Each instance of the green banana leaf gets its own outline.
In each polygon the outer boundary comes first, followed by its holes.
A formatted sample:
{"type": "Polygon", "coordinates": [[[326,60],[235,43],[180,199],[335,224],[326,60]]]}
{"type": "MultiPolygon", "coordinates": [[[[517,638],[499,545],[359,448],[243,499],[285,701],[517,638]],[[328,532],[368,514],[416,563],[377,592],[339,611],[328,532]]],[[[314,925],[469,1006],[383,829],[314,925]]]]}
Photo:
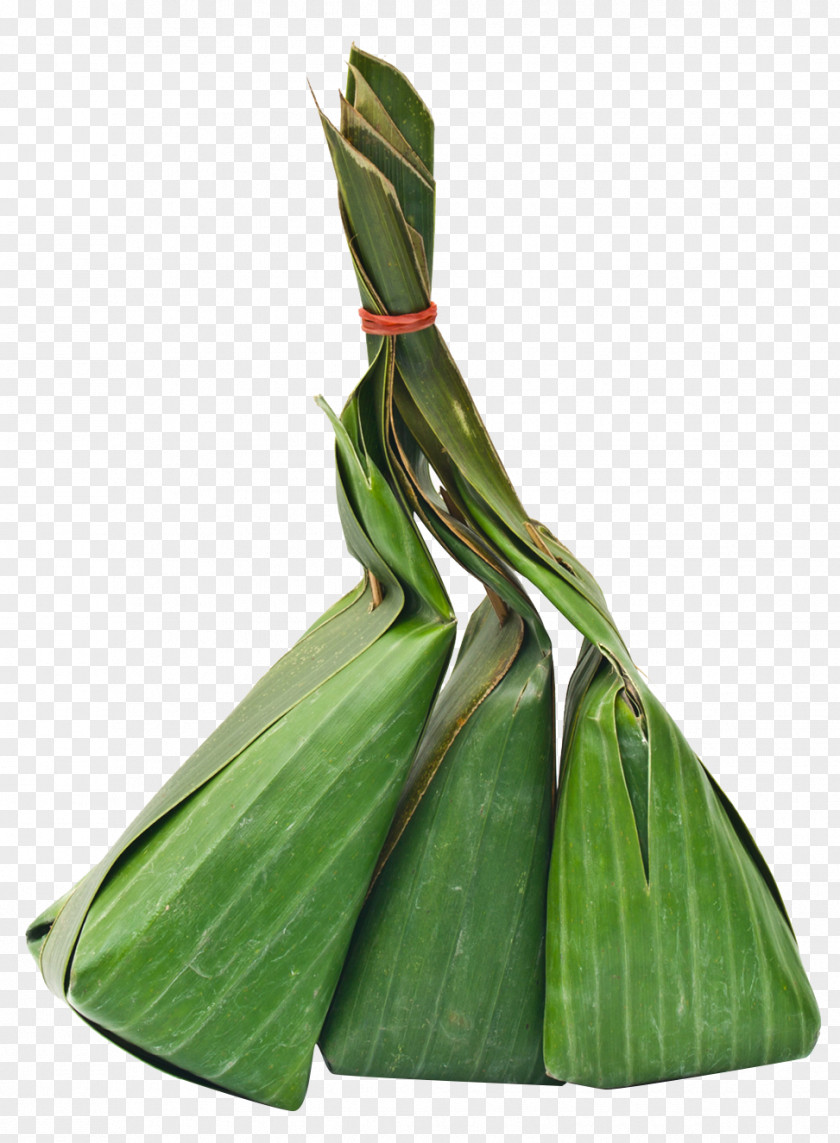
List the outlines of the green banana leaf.
{"type": "MultiPolygon", "coordinates": [[[[454,617],[427,550],[389,481],[342,421],[336,420],[339,507],[348,547],[367,570],[364,581],[335,606],[268,672],[199,750],[168,781],[98,866],[31,925],[26,936],[47,983],[97,1030],[141,1058],[173,1074],[272,1105],[295,1109],[304,1098],[314,1048],[362,904],[415,750],[450,656],[454,639],[454,617]]],[[[359,388],[382,391],[391,351],[386,343],[359,388]]]]}
{"type": "Polygon", "coordinates": [[[661,705],[647,692],[641,718],[607,660],[589,645],[576,670],[567,717],[568,737],[564,745],[556,833],[550,873],[545,1058],[550,1073],[598,1087],[614,1087],[739,1068],[799,1057],[812,1051],[819,1029],[819,1011],[801,964],[795,939],[772,877],[733,808],[723,798],[661,705]]]}
{"type": "Polygon", "coordinates": [[[359,921],[319,1043],[328,1067],[347,1074],[496,1082],[547,1083],[542,1050],[546,889],[551,840],[554,769],[554,679],[548,642],[511,609],[502,624],[488,599],[471,618],[452,676],[439,698],[419,748],[373,886],[359,921]]]}
{"type": "MultiPolygon", "coordinates": [[[[553,1075],[594,1083],[619,1084],[767,1062],[807,1053],[818,1035],[819,1020],[781,898],[749,832],[647,686],[617,628],[597,581],[563,544],[523,508],[437,326],[397,338],[391,399],[392,446],[398,443],[417,471],[429,463],[444,483],[447,509],[461,531],[453,541],[499,568],[509,565],[536,585],[584,637],[586,653],[569,689],[580,701],[566,708],[564,768],[586,774],[586,796],[569,806],[573,781],[560,783],[552,895],[547,916],[548,966],[544,1061],[553,1075]],[[620,893],[622,939],[611,945],[587,911],[585,891],[566,867],[562,839],[586,834],[587,844],[617,854],[629,888],[641,868],[648,896],[620,893]],[[645,1034],[632,1053],[614,1036],[608,1048],[592,1044],[592,1036],[633,1023],[622,1008],[601,1012],[597,1020],[587,1008],[607,966],[616,974],[622,996],[656,998],[657,1046],[645,1034]],[[584,751],[576,717],[599,693],[588,673],[611,695],[621,695],[618,718],[601,722],[601,744],[584,751]],[[580,943],[578,977],[563,975],[559,952],[572,926],[580,943]],[[756,1033],[759,1009],[750,1009],[747,999],[721,1007],[720,998],[742,987],[752,998],[760,986],[764,1007],[761,1034],[756,1033]],[[727,935],[714,960],[705,959],[703,936],[716,925],[727,935]],[[681,950],[681,957],[648,956],[651,924],[664,949],[681,950]],[[754,982],[742,975],[739,958],[753,949],[754,982]],[[726,877],[734,869],[748,887],[739,897],[726,877]],[[707,876],[711,853],[727,873],[711,881],[707,876]],[[589,1011],[589,1025],[565,1025],[573,1012],[589,1011]],[[573,1058],[559,1047],[572,1035],[580,1053],[573,1058]],[[705,1019],[717,1020],[714,1033],[696,1033],[705,1019]],[[669,898],[657,878],[670,869],[669,898]],[[616,779],[615,758],[622,760],[620,785],[616,779]],[[610,950],[623,947],[620,966],[610,950]]],[[[406,176],[400,166],[431,171],[432,120],[408,82],[385,64],[379,70],[352,49],[347,101],[356,100],[356,68],[371,88],[354,107],[369,126],[338,131],[321,115],[338,180],[340,207],[363,303],[373,313],[404,313],[424,309],[431,297],[431,247],[408,220],[419,221],[429,194],[419,178],[406,176]],[[413,145],[413,157],[392,142],[398,135],[413,145]]],[[[591,865],[593,895],[616,906],[615,885],[606,881],[618,866],[591,865]]],[[[430,511],[429,524],[443,526],[438,506],[419,494],[430,511]]],[[[376,354],[383,339],[367,335],[369,357],[376,354]]]]}
{"type": "MultiPolygon", "coordinates": [[[[483,531],[508,561],[551,597],[580,631],[617,659],[630,659],[595,579],[539,522],[531,520],[520,503],[465,384],[436,325],[396,340],[394,396],[400,415],[476,531],[483,531]],[[488,529],[482,511],[489,505],[493,527],[488,529]]],[[[364,306],[375,313],[407,313],[426,309],[431,299],[426,267],[431,264],[429,235],[422,236],[406,221],[423,212],[426,190],[418,190],[421,181],[403,177],[406,168],[415,169],[395,148],[389,148],[373,124],[346,137],[318,109],[338,180],[340,207],[364,306]]],[[[432,118],[407,80],[385,64],[389,101],[382,100],[397,130],[409,139],[400,111],[403,100],[415,136],[433,140],[432,118]],[[399,94],[400,78],[405,86],[402,98],[399,94]],[[422,132],[416,126],[421,119],[426,122],[422,132]]],[[[368,354],[373,359],[384,339],[368,336],[368,354]]],[[[377,94],[376,73],[364,57],[368,82],[377,94]]],[[[350,68],[357,67],[363,54],[354,46],[350,54],[350,68]]]]}
{"type": "Polygon", "coordinates": [[[389,442],[385,457],[376,457],[414,510],[448,551],[485,584],[489,598],[470,623],[454,673],[435,706],[377,865],[377,876],[360,920],[319,1044],[330,1068],[341,1073],[549,1083],[542,1061],[545,905],[554,783],[554,714],[550,640],[516,578],[474,534],[451,514],[432,488],[428,467],[393,419],[393,369],[381,394],[369,389],[347,403],[346,415],[355,404],[360,437],[376,426],[375,439],[389,442]]]}

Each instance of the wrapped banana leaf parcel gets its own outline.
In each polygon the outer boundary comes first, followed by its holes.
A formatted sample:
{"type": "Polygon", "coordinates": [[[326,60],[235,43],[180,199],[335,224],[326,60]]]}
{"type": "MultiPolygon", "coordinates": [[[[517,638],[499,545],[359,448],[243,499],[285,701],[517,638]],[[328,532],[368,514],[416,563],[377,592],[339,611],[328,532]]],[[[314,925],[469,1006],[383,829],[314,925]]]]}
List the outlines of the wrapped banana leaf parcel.
{"type": "Polygon", "coordinates": [[[554,778],[553,723],[554,683],[550,651],[533,626],[511,609],[502,623],[487,599],[470,620],[455,667],[424,734],[378,873],[364,908],[319,1043],[328,1067],[343,1074],[520,1083],[548,1083],[543,1062],[542,1035],[545,989],[545,918],[554,778]]]}
{"type": "Polygon", "coordinates": [[[319,1042],[329,1068],[344,1074],[492,1082],[553,1083],[544,1070],[542,1040],[545,997],[545,918],[555,779],[554,675],[549,637],[523,590],[509,572],[433,493],[427,467],[395,448],[392,458],[410,501],[443,546],[484,584],[488,596],[471,617],[453,672],[434,707],[414,761],[319,1042]]]}
{"type": "Polygon", "coordinates": [[[360,584],[313,625],[158,793],[100,863],[28,928],[27,939],[49,987],[106,1037],[165,1072],[289,1110],[303,1102],[316,1041],[332,1069],[358,1074],[618,1086],[795,1058],[811,1050],[819,1031],[819,1015],[778,888],[745,825],[651,691],[629,654],[595,578],[520,502],[436,325],[431,292],[435,203],[433,122],[421,98],[396,68],[353,47],[339,129],[321,116],[339,184],[339,205],[359,286],[370,367],[334,424],[338,499],[346,543],[366,571],[360,584]],[[584,637],[567,693],[559,781],[555,790],[553,665],[548,637],[516,575],[534,584],[584,637]],[[413,516],[486,588],[487,600],[472,617],[450,681],[440,690],[454,642],[454,616],[413,516]]]}
{"type": "MultiPolygon", "coordinates": [[[[596,579],[549,530],[525,512],[436,324],[431,292],[435,203],[433,121],[420,96],[396,68],[353,47],[338,129],[320,114],[338,181],[339,205],[363,304],[361,312],[370,360],[389,342],[396,346],[389,402],[390,448],[430,465],[441,479],[450,512],[499,560],[532,582],[584,637],[581,655],[568,689],[548,893],[543,1063],[550,1076],[601,1087],[614,1087],[782,1061],[809,1054],[819,1034],[819,1013],[778,888],[746,826],[647,685],[623,641],[596,579]]],[[[426,1065],[424,1045],[438,1052],[442,1030],[417,1027],[430,1014],[399,1012],[396,1025],[376,1029],[360,998],[378,991],[354,950],[325,1028],[324,1049],[338,1067],[399,1074],[400,1060],[419,1073],[426,1065]],[[354,1021],[383,1041],[382,1049],[354,1041],[354,1021]]],[[[402,954],[372,903],[409,879],[397,844],[380,874],[356,937],[383,963],[402,954]]],[[[431,831],[444,811],[446,793],[438,791],[428,819],[431,831]]],[[[390,1021],[397,1006],[385,997],[382,1010],[390,1021]]],[[[395,971],[393,990],[403,988],[395,971]]],[[[400,911],[389,899],[382,908],[400,911]]]]}
{"type": "Polygon", "coordinates": [[[294,1110],[303,1101],[315,1046],[362,904],[415,750],[453,648],[455,625],[447,595],[401,498],[376,463],[375,425],[359,425],[359,402],[371,405],[382,392],[391,343],[385,344],[336,425],[339,506],[347,545],[366,570],[361,584],[325,614],[259,682],[195,754],[167,782],[99,864],[28,928],[27,939],[48,985],[97,1030],[135,1055],[174,1075],[265,1103],[294,1110]]]}

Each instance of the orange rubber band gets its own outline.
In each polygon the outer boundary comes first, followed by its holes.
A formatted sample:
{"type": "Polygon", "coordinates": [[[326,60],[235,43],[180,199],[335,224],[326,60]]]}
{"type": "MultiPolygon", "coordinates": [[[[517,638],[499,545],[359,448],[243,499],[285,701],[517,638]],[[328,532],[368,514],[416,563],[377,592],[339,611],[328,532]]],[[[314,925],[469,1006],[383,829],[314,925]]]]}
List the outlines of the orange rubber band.
{"type": "Polygon", "coordinates": [[[416,313],[397,315],[379,315],[362,308],[358,311],[362,321],[362,330],[366,333],[382,336],[391,336],[419,331],[433,325],[436,319],[437,305],[432,301],[427,309],[416,313]]]}

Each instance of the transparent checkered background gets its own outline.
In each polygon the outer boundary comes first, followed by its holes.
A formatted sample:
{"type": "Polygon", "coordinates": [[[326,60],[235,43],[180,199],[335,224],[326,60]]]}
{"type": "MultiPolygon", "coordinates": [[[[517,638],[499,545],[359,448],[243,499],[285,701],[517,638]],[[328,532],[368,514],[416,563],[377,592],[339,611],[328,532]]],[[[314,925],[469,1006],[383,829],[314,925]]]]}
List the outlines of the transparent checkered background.
{"type": "MultiPolygon", "coordinates": [[[[585,5],[561,19],[500,5],[344,2],[286,19],[259,8],[184,5],[178,18],[156,3],[2,7],[2,315],[7,523],[4,706],[8,719],[3,808],[3,1133],[25,1140],[511,1139],[823,1140],[840,1108],[840,965],[837,952],[838,709],[828,690],[838,668],[838,561],[829,557],[829,525],[836,512],[838,334],[838,31],[826,4],[760,6],[759,16],[662,18],[663,5],[621,5],[622,17],[585,5]],[[23,927],[97,860],[147,799],[321,611],[359,576],[343,548],[334,497],[331,432],[312,400],[320,392],[337,408],[360,376],[364,358],[356,289],[338,218],[335,183],[306,78],[334,118],[352,39],[407,70],[437,119],[438,230],[434,292],[445,333],[526,504],[597,572],[638,663],[754,830],[788,904],[825,1021],[819,1045],[808,1061],[611,1093],[330,1077],[317,1059],[305,1107],[291,1116],[164,1077],[99,1038],[50,996],[22,947],[23,927]]],[[[563,681],[573,666],[576,639],[566,624],[545,608],[563,681]]],[[[444,560],[454,601],[464,618],[480,593],[444,560]]]]}

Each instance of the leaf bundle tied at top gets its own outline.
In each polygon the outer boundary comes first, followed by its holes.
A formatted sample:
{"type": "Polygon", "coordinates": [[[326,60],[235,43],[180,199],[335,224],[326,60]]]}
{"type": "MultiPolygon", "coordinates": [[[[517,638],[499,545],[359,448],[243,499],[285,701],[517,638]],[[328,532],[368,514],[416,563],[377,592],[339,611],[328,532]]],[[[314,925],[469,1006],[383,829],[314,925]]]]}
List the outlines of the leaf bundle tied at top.
{"type": "MultiPolygon", "coordinates": [[[[778,889],[749,832],[639,673],[594,577],[552,533],[524,510],[437,327],[396,338],[391,446],[404,459],[416,491],[429,464],[444,483],[445,505],[436,504],[428,486],[416,492],[416,502],[439,540],[470,570],[483,578],[474,550],[480,544],[483,559],[524,576],[576,627],[585,641],[566,709],[546,915],[546,991],[543,1062],[549,1076],[609,1087],[780,1061],[809,1053],[820,1029],[818,1011],[778,889]]],[[[433,223],[427,216],[428,184],[417,176],[418,158],[429,176],[433,169],[431,118],[400,73],[354,48],[350,56],[347,103],[359,102],[352,115],[343,111],[340,133],[321,115],[338,179],[341,211],[364,306],[374,312],[399,313],[428,306],[432,290],[424,269],[432,265],[433,223]],[[417,139],[415,155],[384,145],[387,136],[417,139]],[[355,80],[360,73],[367,82],[362,96],[355,80]]],[[[351,967],[361,938],[381,931],[390,900],[375,913],[376,885],[351,947],[351,967]]],[[[346,968],[336,999],[345,1025],[347,980],[360,996],[362,986],[352,968],[346,968]]],[[[393,991],[409,969],[395,962],[393,991]]],[[[384,339],[368,337],[370,356],[384,339]]]]}
{"type": "MultiPolygon", "coordinates": [[[[175,1075],[279,1107],[296,1108],[304,1097],[316,1041],[332,1070],[351,1074],[614,1087],[792,1059],[810,1052],[819,1032],[818,1010],[779,891],[748,829],[648,686],[618,630],[597,581],[564,544],[524,510],[437,326],[398,336],[367,335],[369,368],[338,417],[326,408],[336,430],[336,488],[345,541],[364,569],[363,581],[310,628],[149,803],[102,861],[30,926],[26,936],[48,985],[97,1030],[135,1055],[175,1075]],[[519,578],[530,582],[582,635],[582,650],[567,690],[558,785],[555,781],[554,670],[550,640],[519,578]],[[471,618],[450,680],[441,688],[455,637],[453,611],[416,521],[485,588],[487,598],[471,618]]],[[[399,70],[353,46],[338,129],[319,111],[338,181],[339,205],[364,310],[375,315],[420,314],[432,302],[435,208],[433,122],[424,102],[399,70]]]]}

